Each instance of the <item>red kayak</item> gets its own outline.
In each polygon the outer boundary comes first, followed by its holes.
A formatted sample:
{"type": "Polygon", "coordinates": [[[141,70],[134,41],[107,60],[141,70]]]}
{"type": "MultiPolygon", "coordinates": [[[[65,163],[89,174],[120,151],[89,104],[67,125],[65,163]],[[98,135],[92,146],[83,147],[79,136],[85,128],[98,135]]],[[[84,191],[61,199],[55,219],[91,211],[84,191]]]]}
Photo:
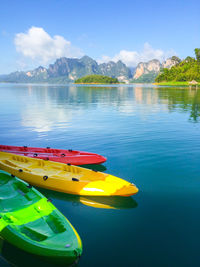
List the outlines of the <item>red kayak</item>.
{"type": "Polygon", "coordinates": [[[73,165],[97,164],[103,163],[107,160],[106,158],[100,155],[94,153],[90,153],[81,151],[77,151],[69,149],[69,150],[58,149],[54,149],[49,147],[45,148],[38,148],[23,146],[14,146],[0,145],[0,151],[7,152],[20,155],[34,158],[38,158],[46,160],[54,161],[64,163],[69,163],[73,165]]]}

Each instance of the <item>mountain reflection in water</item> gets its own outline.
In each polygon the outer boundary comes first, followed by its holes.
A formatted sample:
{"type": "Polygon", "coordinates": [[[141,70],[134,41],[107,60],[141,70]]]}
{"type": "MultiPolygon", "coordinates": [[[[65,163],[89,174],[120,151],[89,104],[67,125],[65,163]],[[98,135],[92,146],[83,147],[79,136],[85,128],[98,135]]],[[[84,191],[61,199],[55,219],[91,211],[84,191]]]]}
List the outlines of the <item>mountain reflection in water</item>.
{"type": "Polygon", "coordinates": [[[115,109],[123,115],[131,116],[138,114],[144,119],[151,114],[166,110],[170,111],[177,110],[184,112],[190,113],[189,118],[190,122],[198,122],[200,114],[200,90],[191,89],[193,90],[167,87],[166,88],[148,87],[144,89],[142,86],[117,86],[106,87],[76,86],[45,86],[41,89],[33,85],[29,85],[28,93],[32,103],[31,106],[29,103],[25,104],[22,120],[22,126],[29,127],[38,132],[47,132],[52,130],[56,127],[61,128],[70,128],[74,119],[78,117],[84,121],[85,112],[88,111],[93,112],[97,107],[115,109]],[[139,105],[137,109],[135,104],[139,105]]]}

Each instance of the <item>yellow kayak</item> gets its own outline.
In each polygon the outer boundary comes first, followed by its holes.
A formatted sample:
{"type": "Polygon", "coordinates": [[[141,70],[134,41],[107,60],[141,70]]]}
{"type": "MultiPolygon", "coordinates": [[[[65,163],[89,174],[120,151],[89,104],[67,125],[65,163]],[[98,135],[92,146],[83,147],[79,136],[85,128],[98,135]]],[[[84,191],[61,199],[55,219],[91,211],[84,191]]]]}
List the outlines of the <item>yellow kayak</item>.
{"type": "Polygon", "coordinates": [[[4,152],[0,152],[0,169],[8,172],[18,177],[35,186],[41,187],[61,192],[72,194],[90,196],[130,196],[135,194],[138,192],[138,188],[134,185],[120,178],[107,174],[75,166],[69,164],[67,165],[62,163],[54,162],[22,156],[4,152]]]}

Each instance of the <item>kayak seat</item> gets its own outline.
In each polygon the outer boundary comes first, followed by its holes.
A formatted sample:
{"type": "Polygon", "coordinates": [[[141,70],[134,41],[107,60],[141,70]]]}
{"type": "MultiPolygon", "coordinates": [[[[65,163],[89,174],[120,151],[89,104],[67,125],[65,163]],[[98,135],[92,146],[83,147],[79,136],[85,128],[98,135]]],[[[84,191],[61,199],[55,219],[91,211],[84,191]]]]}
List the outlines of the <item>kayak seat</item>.
{"type": "Polygon", "coordinates": [[[13,181],[11,180],[7,180],[7,183],[6,180],[4,180],[4,184],[0,186],[0,200],[3,200],[15,197],[16,195],[17,197],[17,193],[16,191],[13,187],[13,181]]]}
{"type": "Polygon", "coordinates": [[[26,184],[23,183],[19,181],[16,181],[13,185],[14,189],[18,191],[19,193],[22,192],[25,194],[29,192],[29,189],[26,184]]]}
{"type": "Polygon", "coordinates": [[[26,195],[19,195],[19,193],[15,191],[16,195],[13,195],[8,198],[1,198],[0,201],[0,212],[4,213],[7,212],[13,212],[22,209],[31,205],[37,202],[40,198],[36,196],[32,196],[30,197],[26,195]]]}
{"type": "Polygon", "coordinates": [[[42,217],[42,218],[36,220],[20,226],[17,227],[19,227],[21,232],[29,238],[35,241],[40,242],[52,237],[56,235],[57,234],[62,233],[66,231],[66,227],[63,224],[60,218],[54,215],[54,210],[50,215],[42,217]]]}
{"type": "MultiPolygon", "coordinates": [[[[14,180],[9,176],[7,174],[7,182],[6,184],[6,179],[4,179],[3,178],[4,184],[0,186],[0,212],[4,213],[5,212],[9,212],[21,209],[34,203],[38,201],[40,198],[34,191],[29,189],[26,185],[19,181],[14,180]]],[[[2,179],[0,179],[1,183],[2,179]]]]}
{"type": "Polygon", "coordinates": [[[2,160],[2,163],[6,163],[5,164],[10,166],[13,167],[18,168],[18,166],[12,162],[8,160],[2,160]]]}
{"type": "Polygon", "coordinates": [[[13,179],[6,174],[1,173],[0,176],[0,188],[5,185],[11,180],[13,179]]]}
{"type": "Polygon", "coordinates": [[[37,194],[32,190],[30,190],[26,184],[22,183],[19,181],[17,182],[15,182],[14,185],[15,190],[17,190],[19,194],[20,193],[25,198],[24,200],[26,203],[28,199],[29,202],[29,206],[31,204],[30,201],[33,203],[39,200],[39,198],[37,194]]]}
{"type": "Polygon", "coordinates": [[[26,225],[28,226],[22,226],[20,227],[21,233],[22,233],[30,239],[34,240],[35,241],[40,242],[46,240],[48,237],[47,232],[43,230],[42,232],[42,226],[41,223],[38,227],[34,227],[33,225],[33,227],[26,225]]]}
{"type": "Polygon", "coordinates": [[[29,159],[16,155],[12,154],[12,156],[11,160],[13,161],[13,160],[18,162],[27,163],[28,163],[29,159]]]}
{"type": "Polygon", "coordinates": [[[50,215],[46,217],[46,222],[54,233],[61,233],[66,231],[66,228],[64,224],[63,225],[63,220],[61,220],[61,219],[56,213],[56,211],[53,211],[50,215]]]}
{"type": "MultiPolygon", "coordinates": [[[[19,165],[14,164],[12,161],[6,160],[2,160],[2,163],[11,167],[18,168],[19,168],[19,165]]],[[[31,172],[29,169],[22,167],[23,171],[26,171],[31,172]]]]}

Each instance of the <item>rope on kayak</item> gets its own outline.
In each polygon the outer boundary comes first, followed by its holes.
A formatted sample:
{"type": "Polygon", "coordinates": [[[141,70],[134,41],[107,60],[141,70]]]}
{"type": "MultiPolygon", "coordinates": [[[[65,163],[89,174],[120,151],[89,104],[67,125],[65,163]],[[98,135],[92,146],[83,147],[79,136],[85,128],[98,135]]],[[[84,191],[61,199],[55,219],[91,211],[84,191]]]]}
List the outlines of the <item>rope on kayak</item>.
{"type": "Polygon", "coordinates": [[[43,180],[46,181],[48,178],[48,176],[43,176],[43,180]]]}
{"type": "Polygon", "coordinates": [[[33,156],[36,157],[39,155],[36,153],[35,152],[33,156]]]}

